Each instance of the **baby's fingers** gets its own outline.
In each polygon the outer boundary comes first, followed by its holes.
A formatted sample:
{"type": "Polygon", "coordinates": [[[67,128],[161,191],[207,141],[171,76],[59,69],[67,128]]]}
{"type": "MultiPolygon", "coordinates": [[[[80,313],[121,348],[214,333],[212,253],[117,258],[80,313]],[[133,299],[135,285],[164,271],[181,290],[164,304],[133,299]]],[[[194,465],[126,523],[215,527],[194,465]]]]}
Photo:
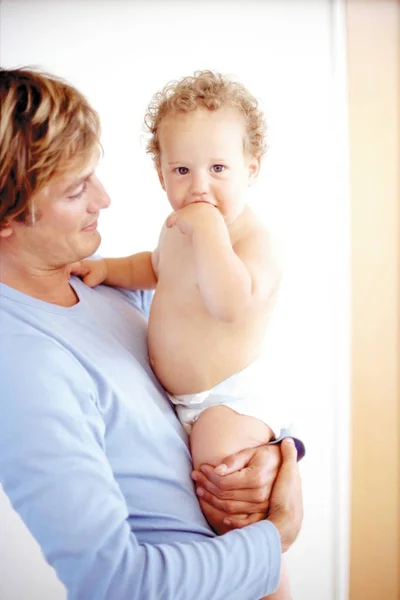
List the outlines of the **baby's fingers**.
{"type": "Polygon", "coordinates": [[[103,280],[99,275],[99,274],[94,271],[92,271],[83,277],[83,282],[89,287],[95,287],[95,286],[100,284],[103,280]]]}
{"type": "Polygon", "coordinates": [[[87,273],[87,269],[84,264],[83,261],[76,261],[78,262],[71,263],[68,267],[69,275],[74,275],[79,277],[83,277],[87,273]]]}

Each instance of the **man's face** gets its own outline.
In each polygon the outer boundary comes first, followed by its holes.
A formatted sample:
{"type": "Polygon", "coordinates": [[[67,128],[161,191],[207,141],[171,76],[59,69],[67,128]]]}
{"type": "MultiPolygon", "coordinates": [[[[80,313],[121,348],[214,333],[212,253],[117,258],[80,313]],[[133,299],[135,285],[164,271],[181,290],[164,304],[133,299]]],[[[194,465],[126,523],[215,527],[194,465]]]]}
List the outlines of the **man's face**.
{"type": "Polygon", "coordinates": [[[95,174],[95,170],[98,160],[98,153],[80,173],[65,176],[52,181],[33,197],[34,208],[32,222],[29,218],[27,223],[13,222],[12,227],[13,232],[9,239],[13,252],[24,255],[24,260],[28,259],[32,267],[45,270],[51,270],[92,255],[98,249],[101,239],[100,235],[97,229],[97,221],[100,210],[109,206],[110,200],[107,193],[95,174]]]}

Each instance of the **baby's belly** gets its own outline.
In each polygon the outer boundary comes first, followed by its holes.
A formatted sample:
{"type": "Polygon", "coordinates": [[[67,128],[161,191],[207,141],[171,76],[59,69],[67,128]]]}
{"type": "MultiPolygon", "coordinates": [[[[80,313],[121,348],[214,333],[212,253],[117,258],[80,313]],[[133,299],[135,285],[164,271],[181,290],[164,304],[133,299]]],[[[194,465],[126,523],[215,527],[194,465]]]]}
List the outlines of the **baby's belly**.
{"type": "Polygon", "coordinates": [[[190,300],[180,310],[176,304],[165,301],[156,294],[151,309],[148,335],[150,360],[155,374],[167,391],[175,395],[193,393],[208,390],[234,373],[245,368],[258,356],[258,341],[250,323],[244,323],[239,327],[216,321],[204,311],[199,311],[197,306],[190,307],[190,300]]]}

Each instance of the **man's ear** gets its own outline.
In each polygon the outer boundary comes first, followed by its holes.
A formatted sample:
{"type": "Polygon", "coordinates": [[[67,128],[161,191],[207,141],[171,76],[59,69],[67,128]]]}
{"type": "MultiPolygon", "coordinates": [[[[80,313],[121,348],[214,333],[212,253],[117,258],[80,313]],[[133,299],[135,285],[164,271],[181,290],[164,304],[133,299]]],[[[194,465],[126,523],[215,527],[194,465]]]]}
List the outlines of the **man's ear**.
{"type": "Polygon", "coordinates": [[[248,185],[250,186],[253,184],[259,173],[260,168],[261,164],[261,157],[257,157],[253,156],[249,158],[248,168],[249,176],[249,180],[248,185]]]}
{"type": "Polygon", "coordinates": [[[1,226],[0,227],[0,237],[2,238],[6,238],[11,236],[13,232],[13,228],[11,226],[10,222],[7,222],[1,226]]]}

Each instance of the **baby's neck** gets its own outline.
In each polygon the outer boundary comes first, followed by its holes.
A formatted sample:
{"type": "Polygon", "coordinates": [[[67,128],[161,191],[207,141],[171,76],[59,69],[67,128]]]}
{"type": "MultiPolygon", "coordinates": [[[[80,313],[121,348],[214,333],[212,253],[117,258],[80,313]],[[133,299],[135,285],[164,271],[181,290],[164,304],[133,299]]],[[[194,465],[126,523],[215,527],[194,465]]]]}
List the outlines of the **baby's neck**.
{"type": "Polygon", "coordinates": [[[235,219],[235,220],[227,224],[227,226],[231,239],[237,237],[243,230],[249,222],[253,213],[248,205],[245,205],[243,210],[235,219]]]}

